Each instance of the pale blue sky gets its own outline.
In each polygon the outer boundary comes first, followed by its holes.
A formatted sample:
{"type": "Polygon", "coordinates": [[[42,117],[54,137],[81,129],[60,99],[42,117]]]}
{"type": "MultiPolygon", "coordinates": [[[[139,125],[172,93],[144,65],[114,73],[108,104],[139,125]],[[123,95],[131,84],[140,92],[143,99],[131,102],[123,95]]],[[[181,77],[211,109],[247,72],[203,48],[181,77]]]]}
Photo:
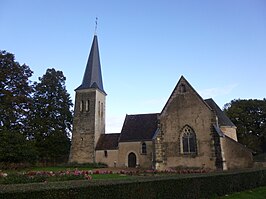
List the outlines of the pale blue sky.
{"type": "Polygon", "coordinates": [[[125,114],[148,113],[160,112],[182,74],[203,98],[213,98],[221,108],[233,99],[240,98],[254,98],[261,99],[266,97],[266,0],[145,0],[99,0],[95,1],[85,0],[0,0],[0,49],[13,53],[21,64],[26,63],[34,72],[33,81],[44,74],[47,68],[53,67],[64,72],[67,88],[74,103],[74,91],[81,83],[93,37],[95,25],[95,18],[98,17],[98,37],[104,85],[107,95],[107,132],[120,132],[125,114]]]}

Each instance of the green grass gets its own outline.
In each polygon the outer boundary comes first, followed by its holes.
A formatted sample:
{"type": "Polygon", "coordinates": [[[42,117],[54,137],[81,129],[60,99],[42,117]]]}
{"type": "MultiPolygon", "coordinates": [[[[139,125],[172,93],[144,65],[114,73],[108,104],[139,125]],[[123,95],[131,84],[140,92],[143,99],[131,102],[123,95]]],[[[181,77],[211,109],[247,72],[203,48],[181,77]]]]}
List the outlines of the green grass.
{"type": "Polygon", "coordinates": [[[220,199],[266,199],[266,186],[262,187],[260,187],[250,190],[248,190],[241,192],[234,193],[226,196],[221,197],[220,199]]]}

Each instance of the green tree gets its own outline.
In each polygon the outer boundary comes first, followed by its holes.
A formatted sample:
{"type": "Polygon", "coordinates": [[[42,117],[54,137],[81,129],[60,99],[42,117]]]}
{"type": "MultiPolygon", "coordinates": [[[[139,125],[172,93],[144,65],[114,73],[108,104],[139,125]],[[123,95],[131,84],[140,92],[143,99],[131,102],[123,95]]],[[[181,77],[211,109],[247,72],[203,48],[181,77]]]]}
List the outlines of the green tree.
{"type": "Polygon", "coordinates": [[[27,133],[29,125],[28,122],[28,118],[30,114],[32,87],[29,79],[32,75],[32,72],[28,66],[24,64],[22,65],[15,61],[15,56],[12,54],[5,51],[0,51],[0,162],[14,162],[33,161],[35,156],[33,144],[27,137],[27,133]]]}
{"type": "Polygon", "coordinates": [[[60,162],[68,157],[70,147],[70,143],[69,132],[71,131],[72,123],[72,119],[73,115],[70,109],[73,105],[70,96],[67,92],[65,85],[65,78],[62,71],[57,71],[54,69],[47,69],[47,70],[43,77],[39,78],[40,82],[35,84],[35,91],[33,96],[34,106],[33,116],[31,121],[32,131],[32,136],[35,139],[40,161],[60,162]]]}
{"type": "Polygon", "coordinates": [[[261,100],[255,99],[243,100],[239,99],[237,100],[233,100],[229,103],[225,105],[224,110],[228,116],[237,127],[237,131],[239,142],[258,153],[266,152],[266,99],[261,100]]]}

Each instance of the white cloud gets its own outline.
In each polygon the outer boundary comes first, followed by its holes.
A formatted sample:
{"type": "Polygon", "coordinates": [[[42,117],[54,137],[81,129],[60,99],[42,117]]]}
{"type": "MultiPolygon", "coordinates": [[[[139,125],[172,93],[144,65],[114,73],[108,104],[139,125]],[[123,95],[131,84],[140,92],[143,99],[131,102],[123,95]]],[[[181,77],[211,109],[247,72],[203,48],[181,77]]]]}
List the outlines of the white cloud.
{"type": "Polygon", "coordinates": [[[218,96],[222,96],[230,94],[238,85],[239,84],[230,84],[232,85],[228,85],[224,87],[210,88],[199,91],[200,95],[205,99],[206,98],[213,98],[218,96]]]}

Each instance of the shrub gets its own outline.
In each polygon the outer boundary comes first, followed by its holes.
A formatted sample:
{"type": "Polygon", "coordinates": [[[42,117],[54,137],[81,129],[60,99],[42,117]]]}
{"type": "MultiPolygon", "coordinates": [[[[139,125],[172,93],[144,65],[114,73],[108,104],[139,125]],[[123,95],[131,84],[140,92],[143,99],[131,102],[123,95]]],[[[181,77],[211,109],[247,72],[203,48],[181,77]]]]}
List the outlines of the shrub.
{"type": "Polygon", "coordinates": [[[0,198],[80,198],[210,198],[219,196],[238,191],[266,185],[266,170],[255,170],[257,171],[223,173],[193,174],[184,176],[176,175],[153,177],[148,176],[123,180],[85,181],[75,181],[40,184],[35,184],[5,187],[0,185],[0,198]]]}
{"type": "Polygon", "coordinates": [[[32,164],[28,163],[14,163],[4,162],[0,162],[0,170],[18,170],[28,168],[32,166],[32,164]]]}

